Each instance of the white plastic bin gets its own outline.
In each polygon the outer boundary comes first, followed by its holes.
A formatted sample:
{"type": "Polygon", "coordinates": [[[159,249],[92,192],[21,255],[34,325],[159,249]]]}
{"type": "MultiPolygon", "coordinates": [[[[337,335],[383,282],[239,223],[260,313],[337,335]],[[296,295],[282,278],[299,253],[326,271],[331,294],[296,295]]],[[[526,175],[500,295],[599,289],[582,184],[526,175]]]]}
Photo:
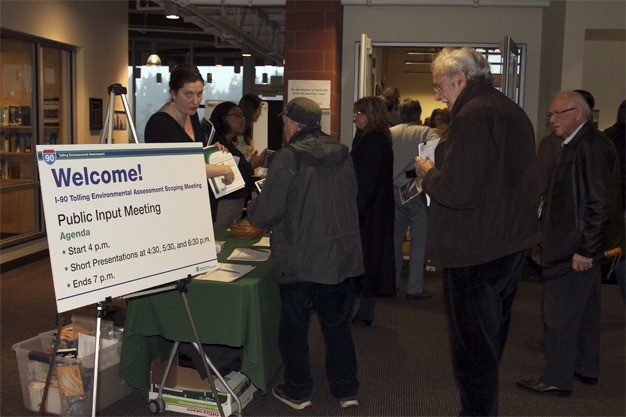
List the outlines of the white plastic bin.
{"type": "MultiPolygon", "coordinates": [[[[93,353],[80,359],[57,357],[50,388],[48,392],[47,409],[49,413],[60,415],[91,415],[91,407],[94,361],[95,357],[93,353]],[[84,395],[80,396],[62,397],[59,390],[56,366],[75,365],[80,371],[80,379],[82,379],[84,395]]],[[[34,411],[39,411],[45,382],[48,371],[48,361],[51,355],[45,349],[52,344],[55,330],[50,330],[30,339],[14,344],[11,349],[16,352],[23,398],[25,408],[34,411]]],[[[97,398],[97,410],[102,410],[132,392],[132,387],[119,377],[119,363],[121,344],[121,339],[115,343],[100,350],[97,398]]]]}

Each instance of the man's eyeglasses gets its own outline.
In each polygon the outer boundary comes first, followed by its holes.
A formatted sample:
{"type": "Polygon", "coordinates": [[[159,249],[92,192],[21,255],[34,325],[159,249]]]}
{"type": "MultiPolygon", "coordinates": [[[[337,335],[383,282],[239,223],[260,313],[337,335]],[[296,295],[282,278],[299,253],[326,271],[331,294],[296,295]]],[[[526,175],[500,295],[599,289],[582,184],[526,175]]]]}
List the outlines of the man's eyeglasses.
{"type": "Polygon", "coordinates": [[[242,112],[235,112],[233,113],[228,114],[224,117],[228,117],[235,116],[238,118],[242,118],[244,116],[242,112]]]}
{"type": "Polygon", "coordinates": [[[553,116],[558,116],[562,114],[570,111],[576,109],[576,106],[562,110],[553,110],[548,113],[547,114],[546,116],[548,119],[552,117],[553,116]]]}
{"type": "Polygon", "coordinates": [[[434,84],[433,85],[433,90],[437,93],[435,94],[440,94],[442,90],[443,86],[443,82],[440,83],[434,84]]]}

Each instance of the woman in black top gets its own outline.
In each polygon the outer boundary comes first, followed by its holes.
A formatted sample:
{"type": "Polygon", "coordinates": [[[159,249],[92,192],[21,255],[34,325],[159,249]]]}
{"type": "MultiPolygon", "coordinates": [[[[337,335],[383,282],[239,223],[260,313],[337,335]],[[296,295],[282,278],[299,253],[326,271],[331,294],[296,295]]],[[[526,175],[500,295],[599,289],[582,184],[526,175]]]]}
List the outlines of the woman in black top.
{"type": "MultiPolygon", "coordinates": [[[[166,103],[155,113],[151,116],[145,128],[144,139],[145,143],[201,142],[206,145],[206,135],[198,117],[197,110],[202,101],[204,81],[197,68],[191,64],[179,64],[171,71],[169,84],[171,100],[166,103]]],[[[205,164],[207,178],[224,176],[223,183],[230,184],[234,179],[234,174],[229,166],[205,164]]],[[[211,205],[213,220],[215,220],[216,208],[215,199],[211,193],[211,205]]]]}
{"type": "Polygon", "coordinates": [[[225,230],[234,221],[238,220],[241,216],[245,203],[249,196],[251,189],[254,184],[252,178],[254,171],[249,163],[233,141],[236,137],[245,133],[245,117],[239,107],[235,103],[227,101],[219,104],[215,107],[210,117],[210,122],[214,125],[215,131],[214,142],[220,142],[238,161],[238,168],[246,184],[244,188],[224,196],[218,200],[217,217],[214,225],[216,230],[225,230]]]}
{"type": "Polygon", "coordinates": [[[255,169],[263,165],[263,163],[267,154],[267,148],[260,153],[255,149],[255,145],[253,137],[253,125],[260,118],[262,111],[261,105],[262,101],[261,98],[254,94],[245,94],[240,100],[238,104],[245,118],[245,131],[243,135],[236,138],[233,141],[241,152],[246,156],[246,158],[250,163],[253,169],[255,169]]]}

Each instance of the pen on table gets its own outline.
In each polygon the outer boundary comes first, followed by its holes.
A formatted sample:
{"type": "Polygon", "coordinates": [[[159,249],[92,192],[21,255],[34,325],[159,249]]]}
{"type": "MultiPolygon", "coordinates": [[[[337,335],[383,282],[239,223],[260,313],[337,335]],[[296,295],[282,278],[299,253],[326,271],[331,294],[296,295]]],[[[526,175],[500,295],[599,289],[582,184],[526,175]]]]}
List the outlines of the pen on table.
{"type": "Polygon", "coordinates": [[[231,270],[223,269],[224,268],[219,268],[219,270],[226,272],[234,273],[235,274],[239,275],[240,273],[241,272],[231,270]]]}
{"type": "Polygon", "coordinates": [[[269,249],[264,249],[252,247],[248,248],[253,250],[264,253],[267,253],[269,249]]]}

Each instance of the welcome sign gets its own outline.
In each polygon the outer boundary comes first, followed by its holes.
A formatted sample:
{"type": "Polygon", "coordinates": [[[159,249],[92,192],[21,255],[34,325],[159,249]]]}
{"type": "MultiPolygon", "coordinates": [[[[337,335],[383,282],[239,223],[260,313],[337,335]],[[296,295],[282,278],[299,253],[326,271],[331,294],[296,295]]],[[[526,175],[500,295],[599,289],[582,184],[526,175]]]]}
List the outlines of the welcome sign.
{"type": "Polygon", "coordinates": [[[84,145],[37,145],[37,156],[57,308],[61,312],[129,294],[218,268],[203,152],[200,143],[174,144],[84,145]]]}

